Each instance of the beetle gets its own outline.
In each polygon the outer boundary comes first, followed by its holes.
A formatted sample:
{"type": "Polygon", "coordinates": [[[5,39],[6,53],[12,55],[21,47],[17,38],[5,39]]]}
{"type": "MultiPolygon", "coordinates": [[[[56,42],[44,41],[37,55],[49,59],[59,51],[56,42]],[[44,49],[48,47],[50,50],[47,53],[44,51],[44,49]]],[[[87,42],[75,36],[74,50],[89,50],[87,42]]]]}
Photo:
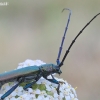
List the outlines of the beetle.
{"type": "Polygon", "coordinates": [[[64,41],[68,27],[70,21],[71,11],[70,9],[66,8],[65,8],[61,11],[63,12],[64,10],[68,10],[69,12],[69,14],[67,24],[65,28],[65,31],[63,36],[62,39],[58,54],[58,56],[56,62],[58,64],[54,65],[56,64],[45,64],[38,66],[30,66],[23,68],[14,70],[0,74],[0,87],[2,87],[2,85],[8,82],[18,81],[16,82],[19,82],[15,85],[3,95],[2,95],[0,100],[4,100],[5,98],[6,97],[10,95],[19,85],[20,83],[32,80],[35,80],[27,84],[23,87],[24,90],[28,90],[26,89],[32,87],[32,85],[33,85],[42,77],[49,81],[53,83],[58,84],[57,91],[58,95],[59,93],[59,91],[60,83],[64,83],[60,81],[57,81],[52,74],[56,73],[60,75],[63,72],[60,69],[60,68],[63,64],[71,48],[75,41],[78,37],[89,24],[99,15],[100,15],[100,13],[99,13],[92,18],[81,30],[74,39],[71,43],[66,51],[64,56],[61,62],[60,63],[60,58],[61,54],[64,41]],[[50,75],[52,76],[52,79],[50,79],[46,78],[50,75]]]}

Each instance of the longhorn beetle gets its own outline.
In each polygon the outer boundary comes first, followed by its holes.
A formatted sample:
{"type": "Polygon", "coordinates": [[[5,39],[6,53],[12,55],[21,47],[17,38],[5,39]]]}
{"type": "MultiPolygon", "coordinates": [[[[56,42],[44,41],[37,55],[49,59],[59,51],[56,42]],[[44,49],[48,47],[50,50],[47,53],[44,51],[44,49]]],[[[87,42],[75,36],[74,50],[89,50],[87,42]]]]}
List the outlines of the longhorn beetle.
{"type": "Polygon", "coordinates": [[[92,18],[82,29],[77,35],[71,43],[69,47],[66,51],[64,56],[61,62],[60,63],[60,58],[61,54],[64,41],[65,37],[68,27],[70,21],[71,11],[70,9],[66,8],[65,8],[61,11],[64,12],[62,11],[67,10],[69,11],[69,15],[66,27],[65,26],[65,31],[62,39],[60,48],[59,49],[57,60],[56,59],[57,65],[53,64],[46,64],[38,66],[30,66],[23,68],[14,70],[0,74],[0,87],[2,87],[2,85],[8,82],[17,81],[19,82],[15,85],[3,95],[2,95],[0,100],[2,100],[9,95],[18,87],[20,83],[31,80],[35,80],[31,82],[25,85],[27,86],[23,87],[25,91],[28,88],[32,87],[32,85],[33,85],[42,77],[49,81],[53,83],[58,84],[57,91],[58,95],[59,94],[59,90],[60,84],[61,82],[56,80],[53,76],[53,75],[51,74],[56,73],[60,75],[62,73],[60,69],[60,68],[63,64],[71,48],[75,41],[78,37],[89,24],[99,15],[100,15],[100,13],[99,13],[92,18]],[[52,76],[52,79],[50,79],[46,78],[50,75],[52,76]]]}

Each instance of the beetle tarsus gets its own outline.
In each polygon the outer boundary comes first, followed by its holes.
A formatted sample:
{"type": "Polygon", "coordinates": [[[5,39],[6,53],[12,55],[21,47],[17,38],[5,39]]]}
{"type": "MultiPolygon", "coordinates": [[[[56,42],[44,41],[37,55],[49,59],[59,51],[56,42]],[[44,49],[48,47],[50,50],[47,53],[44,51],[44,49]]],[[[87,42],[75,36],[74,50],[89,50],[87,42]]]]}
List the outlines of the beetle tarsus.
{"type": "Polygon", "coordinates": [[[63,84],[65,84],[65,82],[61,81],[60,80],[58,86],[56,90],[58,95],[59,95],[59,93],[60,83],[63,84]]]}
{"type": "Polygon", "coordinates": [[[59,95],[59,91],[60,85],[59,83],[58,86],[56,89],[58,95],[59,95]]]}
{"type": "Polygon", "coordinates": [[[60,82],[59,83],[64,84],[66,83],[62,81],[58,81],[60,82]]]}

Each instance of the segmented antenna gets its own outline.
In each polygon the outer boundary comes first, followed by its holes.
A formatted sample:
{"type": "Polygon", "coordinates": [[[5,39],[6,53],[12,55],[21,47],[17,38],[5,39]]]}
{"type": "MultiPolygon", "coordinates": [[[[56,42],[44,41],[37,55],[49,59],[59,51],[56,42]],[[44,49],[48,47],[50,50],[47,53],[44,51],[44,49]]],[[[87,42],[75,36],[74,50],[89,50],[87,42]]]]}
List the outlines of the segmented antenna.
{"type": "Polygon", "coordinates": [[[89,24],[99,15],[100,15],[100,13],[99,13],[93,17],[82,29],[77,35],[72,42],[69,47],[67,51],[66,49],[66,52],[60,64],[59,63],[59,67],[61,67],[63,65],[64,61],[68,54],[71,48],[75,41],[78,37],[89,24]]]}
{"type": "Polygon", "coordinates": [[[70,19],[71,14],[71,10],[67,8],[65,8],[61,11],[63,12],[65,10],[69,10],[69,15],[66,27],[65,26],[65,31],[63,36],[62,39],[61,45],[59,49],[57,60],[56,61],[58,66],[60,63],[60,59],[59,61],[62,50],[63,45],[65,37],[68,27],[70,19]]]}

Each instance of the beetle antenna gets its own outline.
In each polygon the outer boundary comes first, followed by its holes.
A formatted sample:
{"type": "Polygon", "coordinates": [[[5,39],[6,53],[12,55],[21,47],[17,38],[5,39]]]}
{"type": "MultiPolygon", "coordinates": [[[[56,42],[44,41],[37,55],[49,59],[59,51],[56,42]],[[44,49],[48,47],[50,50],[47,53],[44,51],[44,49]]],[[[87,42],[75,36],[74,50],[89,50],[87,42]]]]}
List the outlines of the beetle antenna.
{"type": "Polygon", "coordinates": [[[77,35],[71,43],[68,49],[67,51],[66,49],[66,52],[60,64],[59,65],[60,68],[63,64],[65,60],[65,59],[67,56],[71,48],[75,41],[78,37],[89,24],[99,15],[100,15],[100,13],[99,13],[93,17],[82,29],[77,35]]]}
{"type": "Polygon", "coordinates": [[[60,59],[59,61],[62,50],[63,45],[65,37],[68,27],[70,21],[71,11],[70,9],[66,8],[65,8],[61,11],[63,12],[65,10],[69,10],[69,15],[67,23],[64,34],[62,38],[61,46],[60,46],[57,59],[56,61],[58,66],[60,63],[60,59]]]}

